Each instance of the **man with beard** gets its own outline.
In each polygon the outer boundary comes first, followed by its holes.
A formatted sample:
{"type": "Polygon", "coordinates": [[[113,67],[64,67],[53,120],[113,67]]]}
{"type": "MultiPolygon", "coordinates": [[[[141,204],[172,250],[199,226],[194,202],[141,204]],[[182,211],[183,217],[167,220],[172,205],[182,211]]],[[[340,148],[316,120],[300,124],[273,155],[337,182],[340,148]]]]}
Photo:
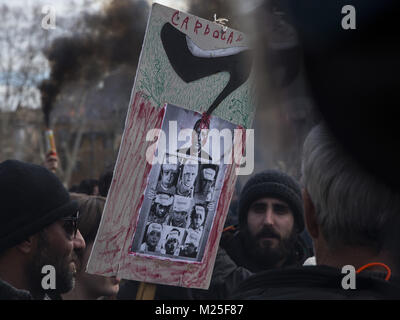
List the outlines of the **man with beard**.
{"type": "Polygon", "coordinates": [[[238,266],[244,267],[252,272],[258,272],[273,268],[277,268],[296,264],[301,265],[305,259],[303,247],[299,245],[299,234],[304,230],[303,209],[301,190],[299,184],[287,174],[274,170],[268,170],[257,174],[250,178],[242,190],[239,201],[239,228],[224,233],[221,240],[221,246],[238,266]]]}
{"type": "Polygon", "coordinates": [[[239,228],[229,228],[222,234],[209,291],[205,293],[199,291],[195,292],[197,298],[214,299],[226,299],[237,289],[238,285],[252,274],[262,272],[266,270],[302,265],[308,255],[306,248],[300,235],[304,228],[303,209],[301,190],[299,184],[285,173],[274,170],[267,170],[251,177],[242,189],[239,200],[239,228]]]}
{"type": "Polygon", "coordinates": [[[311,300],[318,299],[350,300],[395,299],[400,298],[399,261],[399,222],[400,194],[363,170],[335,139],[324,125],[319,125],[312,129],[304,142],[302,160],[302,174],[305,223],[314,245],[316,265],[301,266],[270,270],[248,277],[239,287],[236,295],[229,297],[235,299],[271,299],[276,300],[291,299],[311,300]]]}
{"type": "Polygon", "coordinates": [[[71,201],[67,191],[55,175],[43,167],[14,160],[8,160],[0,164],[0,202],[2,206],[0,213],[2,222],[0,226],[0,300],[42,299],[47,298],[47,294],[57,294],[69,292],[74,286],[76,255],[75,251],[85,249],[85,242],[77,228],[78,210],[78,205],[76,201],[71,201]],[[50,265],[50,272],[42,268],[50,265]],[[55,282],[51,280],[52,273],[55,277],[55,282]],[[43,278],[47,276],[47,281],[43,278]]]}

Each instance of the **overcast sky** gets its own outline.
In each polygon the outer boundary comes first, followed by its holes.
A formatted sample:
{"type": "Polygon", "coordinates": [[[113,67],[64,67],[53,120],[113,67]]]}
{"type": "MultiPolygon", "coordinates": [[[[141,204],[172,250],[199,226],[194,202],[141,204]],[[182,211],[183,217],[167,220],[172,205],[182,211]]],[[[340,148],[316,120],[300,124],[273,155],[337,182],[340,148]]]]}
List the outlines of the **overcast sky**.
{"type": "MultiPolygon", "coordinates": [[[[103,3],[107,2],[107,0],[11,0],[0,0],[0,4],[6,4],[9,6],[15,6],[23,8],[26,8],[35,4],[39,3],[43,5],[51,5],[55,7],[58,14],[63,15],[67,15],[72,13],[76,13],[80,12],[84,8],[87,10],[99,10],[103,3]]],[[[188,10],[187,0],[158,0],[154,2],[156,2],[184,11],[188,10]]],[[[145,0],[150,4],[154,1],[149,0],[145,0]]]]}
{"type": "MultiPolygon", "coordinates": [[[[109,0],[10,0],[0,0],[0,6],[5,5],[12,7],[21,8],[27,14],[26,19],[32,19],[30,24],[27,20],[9,21],[0,21],[0,25],[3,30],[7,30],[7,28],[19,28],[23,29],[25,24],[30,25],[36,21],[40,25],[42,17],[36,17],[33,13],[32,7],[49,5],[54,7],[56,15],[56,25],[58,20],[64,22],[63,27],[52,30],[50,39],[56,38],[60,36],[68,36],[70,32],[69,25],[74,25],[76,20],[84,12],[89,13],[93,13],[100,10],[109,0]]],[[[46,60],[42,53],[37,55],[35,67],[38,62],[41,62],[40,71],[29,82],[21,82],[23,78],[18,63],[18,52],[25,52],[23,48],[26,46],[27,41],[22,41],[19,38],[19,42],[15,44],[16,49],[12,53],[13,58],[12,69],[10,70],[4,67],[0,67],[0,108],[7,106],[10,110],[15,109],[18,99],[13,102],[6,102],[2,100],[6,91],[6,83],[13,90],[25,83],[26,92],[30,92],[32,99],[24,104],[34,108],[40,107],[39,93],[36,87],[39,82],[48,77],[50,70],[46,60]]],[[[157,0],[156,2],[184,11],[188,10],[187,0],[157,0]]],[[[11,56],[2,44],[0,35],[0,66],[7,66],[8,56],[11,56]]],[[[151,5],[152,1],[146,0],[131,0],[134,1],[146,1],[151,5]]],[[[43,18],[49,11],[42,12],[43,18]]]]}

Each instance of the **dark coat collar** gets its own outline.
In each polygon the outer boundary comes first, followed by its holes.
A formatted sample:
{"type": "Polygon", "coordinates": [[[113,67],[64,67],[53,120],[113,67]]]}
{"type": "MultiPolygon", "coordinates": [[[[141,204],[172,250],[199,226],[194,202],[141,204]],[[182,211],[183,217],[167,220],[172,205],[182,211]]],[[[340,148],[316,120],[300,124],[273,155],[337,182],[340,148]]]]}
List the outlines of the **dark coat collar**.
{"type": "Polygon", "coordinates": [[[12,286],[8,283],[0,279],[0,300],[33,300],[32,295],[28,292],[30,291],[16,289],[16,288],[12,286]]]}

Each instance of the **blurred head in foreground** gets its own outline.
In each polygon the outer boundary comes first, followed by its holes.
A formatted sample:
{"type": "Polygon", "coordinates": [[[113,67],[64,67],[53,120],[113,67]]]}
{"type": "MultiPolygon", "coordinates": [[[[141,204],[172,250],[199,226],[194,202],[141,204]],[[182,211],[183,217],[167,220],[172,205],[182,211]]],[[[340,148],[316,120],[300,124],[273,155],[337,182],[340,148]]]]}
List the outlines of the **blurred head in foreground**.
{"type": "Polygon", "coordinates": [[[88,196],[81,194],[72,194],[71,197],[76,199],[79,204],[79,209],[80,215],[78,224],[81,229],[82,235],[86,242],[86,249],[82,251],[80,255],[78,255],[77,272],[75,288],[70,292],[62,297],[65,299],[82,300],[92,300],[104,297],[113,297],[118,293],[120,280],[115,277],[106,277],[87,273],[86,268],[94,243],[97,232],[100,224],[101,218],[105,203],[105,198],[98,196],[88,196]]]}

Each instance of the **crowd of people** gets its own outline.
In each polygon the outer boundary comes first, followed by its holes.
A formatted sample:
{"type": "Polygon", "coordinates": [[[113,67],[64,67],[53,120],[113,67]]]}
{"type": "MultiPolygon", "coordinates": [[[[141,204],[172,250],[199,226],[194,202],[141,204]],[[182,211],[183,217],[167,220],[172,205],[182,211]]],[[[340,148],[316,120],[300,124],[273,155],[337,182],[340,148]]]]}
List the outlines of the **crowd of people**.
{"type": "MultiPolygon", "coordinates": [[[[400,200],[400,194],[362,170],[342,149],[321,123],[311,130],[303,145],[301,182],[278,170],[266,170],[253,175],[239,192],[237,206],[237,225],[226,227],[222,234],[209,289],[205,290],[158,285],[155,299],[400,299],[398,231],[400,200]],[[356,287],[349,290],[343,284],[342,267],[352,265],[356,270],[368,266],[365,270],[356,274],[356,287]]],[[[139,282],[88,274],[85,270],[100,222],[107,194],[112,178],[112,171],[103,174],[99,181],[84,180],[78,188],[68,191],[52,171],[55,161],[46,167],[14,160],[0,162],[0,198],[3,208],[1,212],[3,222],[0,228],[0,299],[135,299],[139,282]],[[54,266],[56,287],[43,284],[46,273],[45,266],[54,266]]],[[[143,250],[155,250],[161,234],[163,207],[173,204],[165,195],[156,201],[153,220],[147,230],[148,241],[143,243],[143,250]]],[[[178,247],[181,238],[180,230],[172,225],[165,238],[164,253],[191,256],[194,249],[189,240],[184,247],[178,247]]],[[[189,229],[200,229],[207,208],[199,206],[192,209],[189,229]]]]}
{"type": "MultiPolygon", "coordinates": [[[[306,69],[316,103],[332,128],[332,119],[341,121],[340,125],[347,129],[344,134],[336,128],[337,141],[325,123],[320,123],[309,132],[304,142],[301,158],[301,181],[297,180],[286,173],[268,168],[251,176],[243,187],[236,186],[219,244],[209,289],[205,290],[162,285],[157,285],[154,299],[262,299],[273,300],[314,299],[400,299],[400,213],[400,194],[397,173],[385,181],[369,170],[377,159],[389,157],[391,153],[381,154],[381,148],[397,146],[382,140],[390,136],[387,130],[375,130],[366,140],[357,124],[367,123],[368,132],[380,119],[378,107],[384,109],[389,86],[398,82],[391,69],[398,65],[395,59],[389,59],[378,49],[371,50],[371,27],[362,35],[329,24],[341,19],[327,19],[333,8],[327,5],[320,16],[308,6],[310,1],[293,1],[297,19],[304,52],[306,69]],[[364,149],[357,148],[358,153],[349,154],[351,133],[361,136],[364,149]],[[378,54],[378,59],[358,58],[361,53],[378,54]],[[324,21],[321,28],[307,24],[318,18],[324,21]],[[361,167],[360,155],[371,154],[372,161],[365,161],[361,167]],[[334,30],[352,37],[343,42],[334,30]],[[365,113],[368,100],[372,101],[372,113],[365,113]],[[370,76],[375,70],[386,70],[390,76],[379,72],[377,76],[370,76]],[[385,62],[384,67],[375,66],[371,61],[385,62]],[[335,110],[344,111],[332,117],[335,110]],[[307,4],[301,12],[300,3],[307,4]],[[350,68],[354,74],[343,73],[350,68]],[[388,180],[398,184],[389,185],[388,180]]],[[[136,299],[140,282],[89,274],[86,270],[113,177],[113,167],[106,170],[98,180],[87,179],[67,190],[57,176],[58,156],[53,150],[47,154],[44,166],[13,160],[0,162],[0,300],[93,299],[136,299]]],[[[205,221],[215,207],[212,199],[218,168],[211,166],[167,164],[161,167],[157,186],[150,196],[152,201],[139,251],[192,259],[198,255],[199,236],[205,232],[205,221]],[[194,198],[199,201],[189,210],[188,199],[194,198]]],[[[194,150],[177,150],[186,155],[201,154],[202,158],[212,160],[210,156],[202,153],[202,142],[193,138],[194,150]]],[[[392,37],[382,19],[373,19],[375,28],[380,23],[389,39],[387,48],[394,52],[392,37]]],[[[356,16],[360,20],[371,17],[375,9],[356,16]]],[[[398,169],[391,164],[384,173],[398,169]]],[[[194,128],[197,133],[200,127],[199,121],[194,128]]],[[[379,47],[385,43],[379,38],[379,47]]],[[[285,47],[277,41],[278,47],[285,47]]]]}

